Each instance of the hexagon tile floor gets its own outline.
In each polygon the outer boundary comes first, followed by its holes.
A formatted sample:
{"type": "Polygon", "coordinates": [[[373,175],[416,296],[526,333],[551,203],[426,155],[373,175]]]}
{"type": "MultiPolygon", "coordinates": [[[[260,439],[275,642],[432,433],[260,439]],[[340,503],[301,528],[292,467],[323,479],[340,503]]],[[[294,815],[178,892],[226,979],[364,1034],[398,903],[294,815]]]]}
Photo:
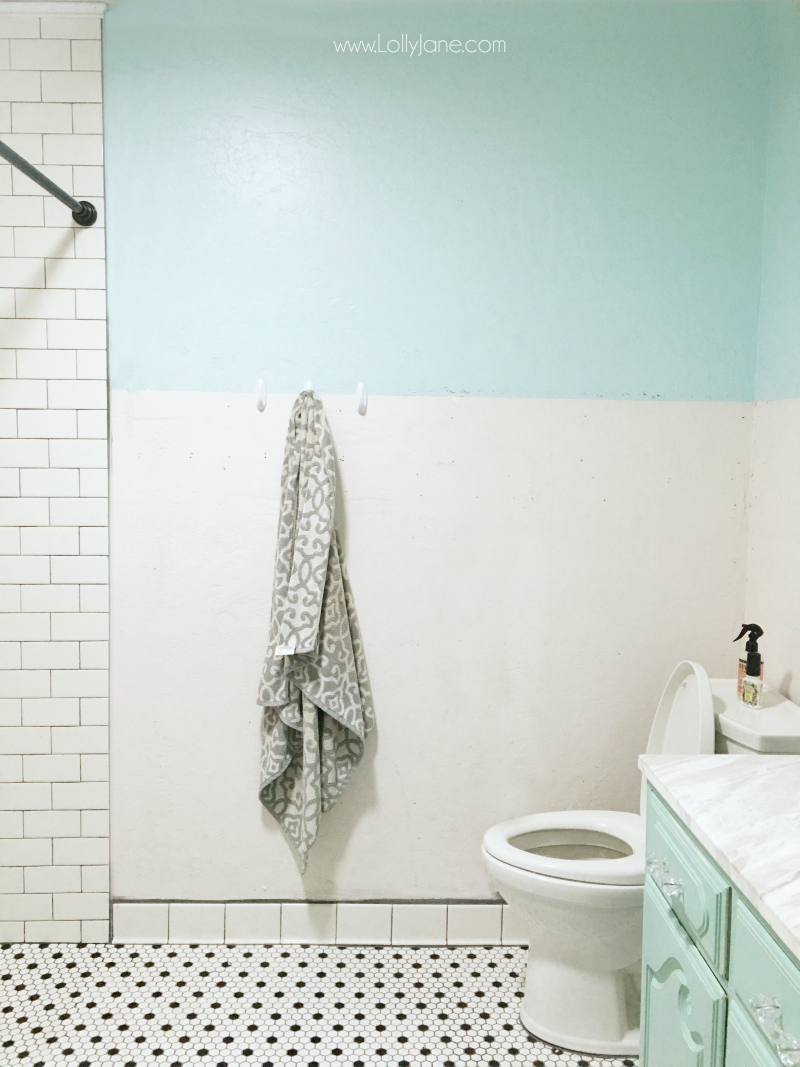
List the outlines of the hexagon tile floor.
{"type": "Polygon", "coordinates": [[[502,1067],[513,1063],[522,1067],[632,1067],[637,1060],[594,1058],[553,1048],[530,1036],[517,1020],[526,950],[506,947],[477,948],[202,945],[3,945],[0,955],[0,1064],[39,1067],[55,1065],[134,1067],[141,1065],[228,1067],[234,1066],[359,1067],[414,1067],[418,1065],[502,1067]]]}

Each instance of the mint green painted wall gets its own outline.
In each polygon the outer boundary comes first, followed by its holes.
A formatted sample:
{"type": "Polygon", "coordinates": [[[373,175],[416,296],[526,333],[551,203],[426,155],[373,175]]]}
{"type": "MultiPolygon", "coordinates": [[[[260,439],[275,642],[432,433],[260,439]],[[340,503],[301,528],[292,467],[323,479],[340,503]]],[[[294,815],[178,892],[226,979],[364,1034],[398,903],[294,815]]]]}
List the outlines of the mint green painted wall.
{"type": "Polygon", "coordinates": [[[769,52],[770,98],[761,303],[756,395],[760,400],[800,396],[800,15],[794,2],[776,2],[766,6],[769,52]]]}
{"type": "Polygon", "coordinates": [[[110,357],[112,384],[121,388],[248,390],[263,376],[270,391],[296,391],[309,377],[322,392],[349,392],[362,380],[372,393],[751,400],[758,324],[767,93],[763,5],[759,3],[583,2],[396,0],[119,0],[105,16],[105,105],[110,357]],[[387,39],[403,32],[438,39],[505,39],[504,55],[340,55],[332,39],[387,39]]]}

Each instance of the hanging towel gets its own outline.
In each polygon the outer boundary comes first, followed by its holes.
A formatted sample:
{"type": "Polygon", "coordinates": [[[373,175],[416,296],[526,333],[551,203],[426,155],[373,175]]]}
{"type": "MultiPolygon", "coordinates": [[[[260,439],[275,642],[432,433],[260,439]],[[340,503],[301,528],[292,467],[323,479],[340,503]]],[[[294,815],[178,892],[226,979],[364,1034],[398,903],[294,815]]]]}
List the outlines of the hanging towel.
{"type": "Polygon", "coordinates": [[[336,477],[332,438],[320,398],[311,391],[303,391],[295,402],[290,419],[281,480],[281,501],[269,638],[257,703],[263,706],[261,800],[280,826],[304,871],[308,852],[317,837],[321,813],[333,807],[363,755],[365,738],[374,724],[372,699],[355,607],[334,524],[336,477]]]}

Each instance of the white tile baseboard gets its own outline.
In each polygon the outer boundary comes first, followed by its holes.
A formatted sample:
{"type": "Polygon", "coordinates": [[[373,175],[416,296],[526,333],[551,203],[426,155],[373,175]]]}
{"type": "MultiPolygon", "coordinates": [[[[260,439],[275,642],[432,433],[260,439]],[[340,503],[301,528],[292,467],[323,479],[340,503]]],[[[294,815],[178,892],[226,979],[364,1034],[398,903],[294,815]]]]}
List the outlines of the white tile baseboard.
{"type": "Polygon", "coordinates": [[[393,904],[385,904],[341,903],[336,905],[336,940],[337,944],[364,945],[388,945],[392,943],[392,920],[393,904]]]}
{"type": "Polygon", "coordinates": [[[332,944],[336,942],[336,920],[337,905],[332,903],[312,903],[292,902],[281,904],[281,943],[299,943],[332,944]]]}
{"type": "Polygon", "coordinates": [[[240,943],[262,944],[289,943],[371,945],[527,945],[527,938],[523,921],[515,910],[502,903],[374,903],[236,902],[120,902],[113,905],[113,939],[115,943],[240,943]]]}
{"type": "Polygon", "coordinates": [[[190,943],[194,942],[214,944],[224,942],[225,917],[225,903],[169,903],[169,941],[175,943],[190,943]]]}
{"type": "Polygon", "coordinates": [[[124,943],[132,943],[165,942],[168,938],[169,903],[122,903],[113,905],[113,937],[124,943]]]}
{"type": "Polygon", "coordinates": [[[281,905],[277,903],[266,904],[254,903],[231,903],[225,905],[225,942],[229,944],[269,944],[280,943],[281,935],[281,905]]]}
{"type": "Polygon", "coordinates": [[[447,945],[447,904],[407,904],[397,903],[392,906],[391,944],[400,945],[447,945]]]}

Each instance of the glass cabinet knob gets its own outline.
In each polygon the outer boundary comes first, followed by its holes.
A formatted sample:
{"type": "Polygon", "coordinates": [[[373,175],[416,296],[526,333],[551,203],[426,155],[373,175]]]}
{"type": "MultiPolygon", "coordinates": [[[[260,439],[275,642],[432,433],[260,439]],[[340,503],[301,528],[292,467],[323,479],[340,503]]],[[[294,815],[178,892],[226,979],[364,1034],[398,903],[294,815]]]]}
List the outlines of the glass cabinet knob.
{"type": "Polygon", "coordinates": [[[646,871],[660,888],[662,886],[668,874],[668,865],[665,859],[654,854],[648,854],[646,861],[646,871]]]}
{"type": "Polygon", "coordinates": [[[662,883],[661,887],[664,894],[670,902],[679,902],[682,897],[684,890],[684,885],[681,879],[666,878],[662,883]]]}
{"type": "Polygon", "coordinates": [[[684,886],[682,880],[670,876],[667,859],[651,853],[646,856],[646,871],[660,888],[671,904],[679,902],[683,896],[684,886]]]}
{"type": "Polygon", "coordinates": [[[782,1038],[776,1042],[776,1052],[781,1063],[786,1067],[797,1067],[800,1063],[800,1041],[784,1034],[782,1038]]]}
{"type": "Polygon", "coordinates": [[[786,1033],[783,1028],[781,1003],[774,998],[762,994],[758,994],[750,999],[749,1004],[750,1009],[756,1021],[775,1050],[783,1067],[800,1067],[800,1041],[786,1033]]]}

